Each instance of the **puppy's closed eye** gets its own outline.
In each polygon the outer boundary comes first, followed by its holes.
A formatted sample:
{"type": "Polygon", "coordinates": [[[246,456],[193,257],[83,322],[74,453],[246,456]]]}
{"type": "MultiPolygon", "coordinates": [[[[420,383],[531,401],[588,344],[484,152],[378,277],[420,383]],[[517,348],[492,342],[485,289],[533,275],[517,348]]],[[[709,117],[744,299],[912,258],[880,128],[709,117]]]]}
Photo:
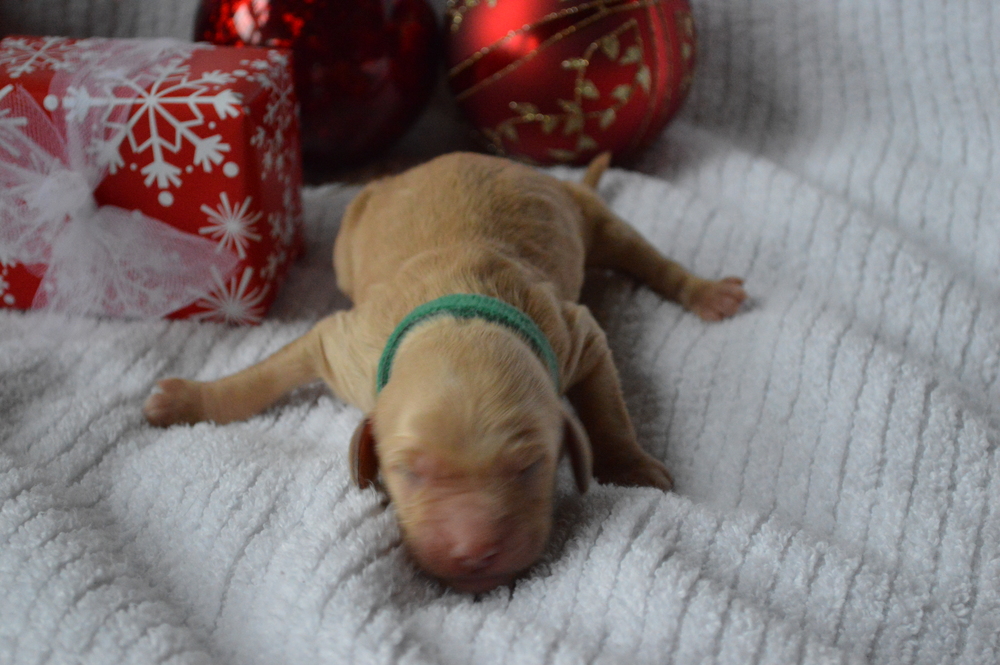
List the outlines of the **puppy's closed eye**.
{"type": "Polygon", "coordinates": [[[540,472],[543,466],[544,458],[540,458],[524,466],[522,466],[515,471],[515,474],[518,481],[524,483],[529,483],[536,480],[540,477],[540,472]]]}
{"type": "Polygon", "coordinates": [[[397,464],[390,467],[390,472],[396,475],[407,484],[410,489],[418,489],[426,480],[426,474],[421,473],[410,464],[397,464]]]}

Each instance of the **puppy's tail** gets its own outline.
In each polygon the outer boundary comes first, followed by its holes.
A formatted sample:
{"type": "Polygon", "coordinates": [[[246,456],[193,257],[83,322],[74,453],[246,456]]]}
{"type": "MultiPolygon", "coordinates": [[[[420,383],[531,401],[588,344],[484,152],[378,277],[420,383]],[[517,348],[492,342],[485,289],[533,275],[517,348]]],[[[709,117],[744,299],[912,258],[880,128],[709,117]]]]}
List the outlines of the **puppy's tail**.
{"type": "Polygon", "coordinates": [[[582,180],[582,184],[592,189],[596,189],[599,181],[604,172],[610,165],[612,154],[608,150],[595,157],[590,163],[582,180]]]}

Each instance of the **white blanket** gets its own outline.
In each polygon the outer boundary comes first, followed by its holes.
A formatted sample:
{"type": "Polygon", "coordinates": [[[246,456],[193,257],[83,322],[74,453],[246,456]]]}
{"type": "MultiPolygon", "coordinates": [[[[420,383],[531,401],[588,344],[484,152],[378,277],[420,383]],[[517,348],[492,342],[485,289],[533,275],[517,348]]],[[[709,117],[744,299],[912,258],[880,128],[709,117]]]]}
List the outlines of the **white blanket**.
{"type": "Polygon", "coordinates": [[[684,113],[638,162],[608,173],[601,189],[613,207],[671,256],[707,276],[743,275],[754,302],[723,324],[707,324],[622,277],[596,274],[584,296],[608,332],[642,444],[673,469],[676,493],[598,486],[580,498],[562,478],[555,538],[544,562],[517,584],[476,598],[450,592],[416,572],[401,549],[393,512],[374,490],[358,491],[349,484],[345,442],[361,414],[317,386],[297,391],[278,406],[245,423],[152,429],[139,410],[156,379],[169,375],[211,379],[241,368],[275,351],[346,300],[335,291],[328,258],[339,216],[356,187],[333,184],[307,191],[309,247],[264,326],[243,329],[185,322],[127,322],[0,312],[0,663],[561,663],[996,663],[1000,636],[1000,406],[1000,150],[1000,26],[993,0],[704,0],[694,3],[701,41],[699,78],[684,113]]]}

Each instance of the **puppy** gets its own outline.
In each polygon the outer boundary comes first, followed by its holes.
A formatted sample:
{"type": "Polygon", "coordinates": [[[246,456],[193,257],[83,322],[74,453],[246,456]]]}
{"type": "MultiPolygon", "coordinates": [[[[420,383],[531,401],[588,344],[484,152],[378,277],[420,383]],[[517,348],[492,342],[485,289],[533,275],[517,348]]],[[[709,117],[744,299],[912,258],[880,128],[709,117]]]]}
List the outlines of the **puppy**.
{"type": "Polygon", "coordinates": [[[552,525],[554,480],[560,455],[568,454],[578,490],[585,491],[592,476],[600,482],[671,489],[672,479],[665,466],[638,446],[604,334],[587,308],[577,303],[587,266],[624,271],[710,322],[735,314],[746,296],[739,278],[710,281],[695,276],[666,258],[605,206],[593,191],[610,158],[605,154],[592,161],[581,184],[563,182],[523,165],[485,155],[454,153],[366,186],[346,209],[333,252],[339,288],[353,300],[354,307],[323,319],[309,332],[259,364],[214,382],[162,379],[143,412],[154,425],[242,420],[264,409],[294,387],[322,378],[336,395],[366,413],[350,444],[352,476],[361,488],[381,482],[395,506],[405,544],[420,568],[459,591],[482,592],[510,582],[540,558],[552,525]]]}

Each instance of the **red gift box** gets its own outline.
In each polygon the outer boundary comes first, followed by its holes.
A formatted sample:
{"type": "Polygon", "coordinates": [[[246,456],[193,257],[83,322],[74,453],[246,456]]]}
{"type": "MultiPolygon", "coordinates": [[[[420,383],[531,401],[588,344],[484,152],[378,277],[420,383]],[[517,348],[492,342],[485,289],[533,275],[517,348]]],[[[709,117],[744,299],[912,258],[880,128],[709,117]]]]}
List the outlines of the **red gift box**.
{"type": "Polygon", "coordinates": [[[220,47],[167,40],[140,40],[10,37],[0,41],[0,306],[56,310],[128,317],[167,317],[254,324],[262,320],[301,245],[301,168],[297,111],[288,52],[277,49],[220,47]]]}

